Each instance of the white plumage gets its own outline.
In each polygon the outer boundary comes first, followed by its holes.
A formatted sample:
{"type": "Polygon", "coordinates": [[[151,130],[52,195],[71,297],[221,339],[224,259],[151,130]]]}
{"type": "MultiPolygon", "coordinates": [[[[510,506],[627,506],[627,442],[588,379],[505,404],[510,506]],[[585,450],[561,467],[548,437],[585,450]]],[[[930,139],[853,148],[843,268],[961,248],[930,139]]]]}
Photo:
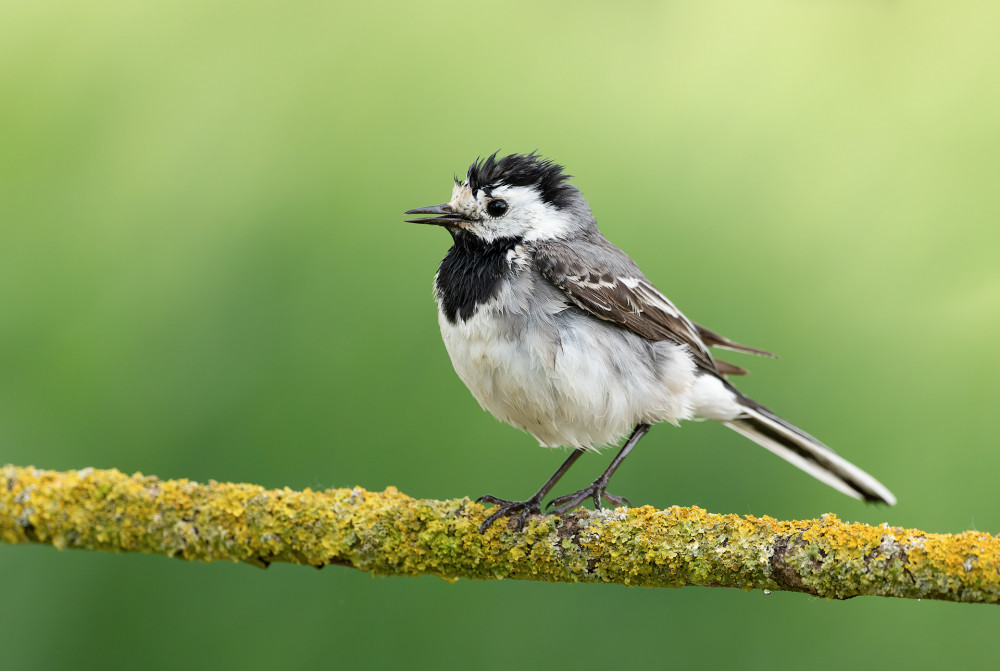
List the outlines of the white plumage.
{"type": "Polygon", "coordinates": [[[641,338],[616,326],[573,312],[562,316],[570,323],[560,329],[560,341],[552,340],[553,322],[544,316],[555,311],[542,309],[511,315],[508,307],[514,304],[506,289],[494,300],[481,306],[469,320],[454,325],[438,310],[442,336],[456,372],[482,406],[496,418],[531,433],[544,447],[567,446],[593,450],[619,441],[639,423],[673,422],[693,418],[691,403],[695,386],[695,366],[685,347],[662,341],[647,348],[636,342],[641,338]]]}

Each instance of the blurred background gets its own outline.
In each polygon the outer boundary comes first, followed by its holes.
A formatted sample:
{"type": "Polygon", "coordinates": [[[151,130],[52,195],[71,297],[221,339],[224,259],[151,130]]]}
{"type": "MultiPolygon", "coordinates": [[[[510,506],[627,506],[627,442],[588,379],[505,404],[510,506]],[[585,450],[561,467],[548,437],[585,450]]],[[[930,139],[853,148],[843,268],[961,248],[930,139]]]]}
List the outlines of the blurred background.
{"type": "MultiPolygon", "coordinates": [[[[416,497],[529,496],[565,456],[484,414],[453,372],[438,333],[430,281],[451,240],[444,231],[401,223],[404,209],[440,203],[477,155],[536,150],[565,165],[592,205],[602,229],[692,318],[739,341],[779,353],[778,361],[729,356],[753,372],[740,386],[881,479],[900,499],[894,509],[849,500],[719,425],[657,426],[616,476],[613,491],[641,505],[699,505],[715,512],[810,518],[830,511],[845,519],[947,532],[1000,530],[996,437],[1000,315],[1000,45],[995,4],[781,1],[700,3],[472,3],[22,2],[0,3],[0,462],[49,468],[112,467],[170,478],[254,482],[270,487],[396,487],[416,497]]],[[[375,578],[344,568],[188,564],[167,559],[0,545],[0,640],[5,668],[406,666],[411,668],[610,667],[751,668],[782,663],[828,669],[884,662],[926,669],[987,653],[1000,622],[996,608],[870,598],[831,603],[801,595],[706,589],[646,590],[609,586],[375,578]]],[[[590,482],[611,457],[585,456],[559,488],[569,491],[590,482]]]]}

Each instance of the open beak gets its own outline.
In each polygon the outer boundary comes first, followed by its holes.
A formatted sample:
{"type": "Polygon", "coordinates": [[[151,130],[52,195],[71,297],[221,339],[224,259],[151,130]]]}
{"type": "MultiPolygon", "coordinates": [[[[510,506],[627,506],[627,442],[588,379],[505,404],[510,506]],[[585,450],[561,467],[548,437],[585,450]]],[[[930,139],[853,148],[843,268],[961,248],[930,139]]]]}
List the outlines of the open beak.
{"type": "Polygon", "coordinates": [[[453,211],[448,203],[409,210],[403,214],[410,215],[439,215],[431,217],[405,220],[408,223],[443,225],[463,223],[467,220],[453,211]]]}

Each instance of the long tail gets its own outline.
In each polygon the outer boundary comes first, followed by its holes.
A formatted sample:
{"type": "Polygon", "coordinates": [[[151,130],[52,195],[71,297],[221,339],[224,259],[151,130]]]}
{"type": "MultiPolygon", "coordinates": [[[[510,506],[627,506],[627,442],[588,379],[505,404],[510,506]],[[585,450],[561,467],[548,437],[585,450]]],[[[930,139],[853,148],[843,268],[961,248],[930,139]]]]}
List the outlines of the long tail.
{"type": "Polygon", "coordinates": [[[837,454],[821,442],[743,395],[736,392],[744,411],[738,418],[722,422],[728,427],[747,437],[821,481],[854,498],[872,502],[883,502],[889,505],[896,504],[896,498],[888,489],[873,477],[837,454]]]}

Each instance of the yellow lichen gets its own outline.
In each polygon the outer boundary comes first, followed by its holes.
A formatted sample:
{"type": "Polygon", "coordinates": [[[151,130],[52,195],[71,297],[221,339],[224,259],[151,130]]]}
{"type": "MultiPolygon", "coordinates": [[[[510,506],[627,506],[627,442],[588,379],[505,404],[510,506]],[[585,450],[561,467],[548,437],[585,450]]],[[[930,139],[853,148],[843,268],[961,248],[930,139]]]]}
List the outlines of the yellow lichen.
{"type": "Polygon", "coordinates": [[[1000,538],[978,532],[948,535],[894,527],[844,523],[830,513],[817,520],[781,521],[766,517],[713,514],[697,507],[643,508],[574,512],[561,518],[532,517],[521,533],[500,521],[482,535],[477,530],[485,515],[484,508],[465,499],[439,501],[411,499],[393,488],[373,493],[359,488],[322,491],[266,490],[256,485],[178,480],[163,481],[139,473],[129,476],[114,470],[48,471],[7,466],[0,471],[0,541],[8,543],[42,542],[59,548],[149,552],[187,559],[240,561],[262,567],[276,561],[313,565],[340,564],[379,574],[404,575],[431,574],[448,579],[527,579],[564,582],[605,582],[652,587],[696,585],[800,591],[832,598],[878,595],[996,603],[1000,600],[1000,538]]]}

